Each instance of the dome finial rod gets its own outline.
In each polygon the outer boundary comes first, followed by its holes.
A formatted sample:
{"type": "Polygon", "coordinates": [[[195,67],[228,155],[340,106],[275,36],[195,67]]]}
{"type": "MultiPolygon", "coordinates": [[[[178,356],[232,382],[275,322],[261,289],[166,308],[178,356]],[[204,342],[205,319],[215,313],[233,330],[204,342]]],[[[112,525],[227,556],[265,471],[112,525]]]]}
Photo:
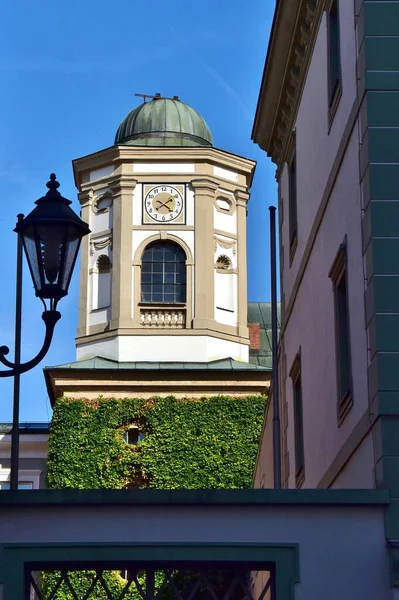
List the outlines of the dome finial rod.
{"type": "Polygon", "coordinates": [[[154,94],[156,95],[152,95],[137,93],[135,93],[135,96],[138,97],[142,97],[143,99],[143,103],[146,103],[146,99],[149,98],[154,100],[157,99],[166,99],[179,100],[178,96],[173,96],[173,98],[164,97],[159,93],[154,94]]]}

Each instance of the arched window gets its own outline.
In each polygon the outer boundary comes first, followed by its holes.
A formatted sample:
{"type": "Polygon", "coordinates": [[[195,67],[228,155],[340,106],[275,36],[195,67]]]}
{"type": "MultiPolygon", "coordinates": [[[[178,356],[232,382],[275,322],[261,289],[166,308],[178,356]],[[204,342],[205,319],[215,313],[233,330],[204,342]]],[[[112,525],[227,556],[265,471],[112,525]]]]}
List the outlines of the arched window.
{"type": "Polygon", "coordinates": [[[159,304],[186,303],[186,256],[184,250],[178,245],[169,241],[157,241],[149,245],[145,250],[142,257],[141,282],[141,302],[159,304]]]}

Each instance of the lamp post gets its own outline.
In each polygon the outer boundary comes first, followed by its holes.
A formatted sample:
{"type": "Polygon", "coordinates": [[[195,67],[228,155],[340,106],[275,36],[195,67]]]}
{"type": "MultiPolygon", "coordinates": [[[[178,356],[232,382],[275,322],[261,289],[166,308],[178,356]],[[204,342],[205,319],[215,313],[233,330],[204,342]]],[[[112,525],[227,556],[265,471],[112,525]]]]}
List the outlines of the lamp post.
{"type": "Polygon", "coordinates": [[[61,196],[58,190],[59,185],[54,174],[50,174],[50,181],[46,184],[49,189],[46,195],[35,202],[36,206],[25,218],[21,213],[14,231],[18,234],[17,253],[15,342],[14,363],[5,358],[9,351],[7,346],[0,346],[0,362],[9,369],[0,371],[0,377],[14,376],[13,413],[11,448],[11,466],[10,489],[18,489],[19,435],[19,403],[20,375],[36,366],[45,356],[51,344],[55,326],[62,315],[56,310],[58,301],[67,294],[72,274],[82,238],[90,232],[88,225],[79,218],[70,207],[71,201],[61,196]],[[23,250],[24,250],[33,282],[36,296],[40,298],[44,306],[42,317],[45,324],[45,338],[41,349],[33,359],[22,364],[20,360],[22,303],[22,266],[23,250]]]}

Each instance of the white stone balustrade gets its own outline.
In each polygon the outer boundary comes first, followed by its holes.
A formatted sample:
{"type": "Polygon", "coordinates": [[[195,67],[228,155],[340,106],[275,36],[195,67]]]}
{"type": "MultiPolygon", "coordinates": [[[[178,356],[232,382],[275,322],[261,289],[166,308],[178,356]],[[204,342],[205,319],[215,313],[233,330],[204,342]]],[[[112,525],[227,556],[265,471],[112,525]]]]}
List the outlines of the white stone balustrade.
{"type": "Polygon", "coordinates": [[[185,327],[185,310],[183,309],[178,310],[170,309],[142,309],[140,312],[141,327],[175,328],[181,328],[185,327]]]}

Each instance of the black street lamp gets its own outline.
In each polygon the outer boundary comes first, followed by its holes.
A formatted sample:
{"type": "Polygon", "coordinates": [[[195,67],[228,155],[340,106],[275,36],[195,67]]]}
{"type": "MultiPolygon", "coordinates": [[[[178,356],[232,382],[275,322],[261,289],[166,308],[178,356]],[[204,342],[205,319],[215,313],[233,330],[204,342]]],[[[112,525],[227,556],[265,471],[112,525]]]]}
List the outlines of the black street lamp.
{"type": "Polygon", "coordinates": [[[55,174],[50,174],[50,181],[46,184],[49,189],[46,195],[35,202],[37,206],[24,218],[23,214],[18,215],[18,220],[15,230],[18,235],[17,258],[15,344],[14,363],[5,358],[10,349],[6,346],[0,346],[0,362],[10,370],[0,372],[0,377],[14,376],[13,421],[11,447],[11,466],[10,489],[18,489],[19,429],[19,401],[20,375],[36,366],[45,356],[50,346],[55,326],[61,315],[56,309],[58,301],[67,294],[73,270],[79,250],[81,239],[90,232],[88,225],[79,218],[70,207],[71,201],[61,196],[57,189],[60,185],[56,180],[55,174]],[[22,248],[24,249],[36,294],[42,301],[45,309],[42,316],[46,329],[43,345],[36,357],[25,363],[20,363],[22,300],[22,248]]]}

